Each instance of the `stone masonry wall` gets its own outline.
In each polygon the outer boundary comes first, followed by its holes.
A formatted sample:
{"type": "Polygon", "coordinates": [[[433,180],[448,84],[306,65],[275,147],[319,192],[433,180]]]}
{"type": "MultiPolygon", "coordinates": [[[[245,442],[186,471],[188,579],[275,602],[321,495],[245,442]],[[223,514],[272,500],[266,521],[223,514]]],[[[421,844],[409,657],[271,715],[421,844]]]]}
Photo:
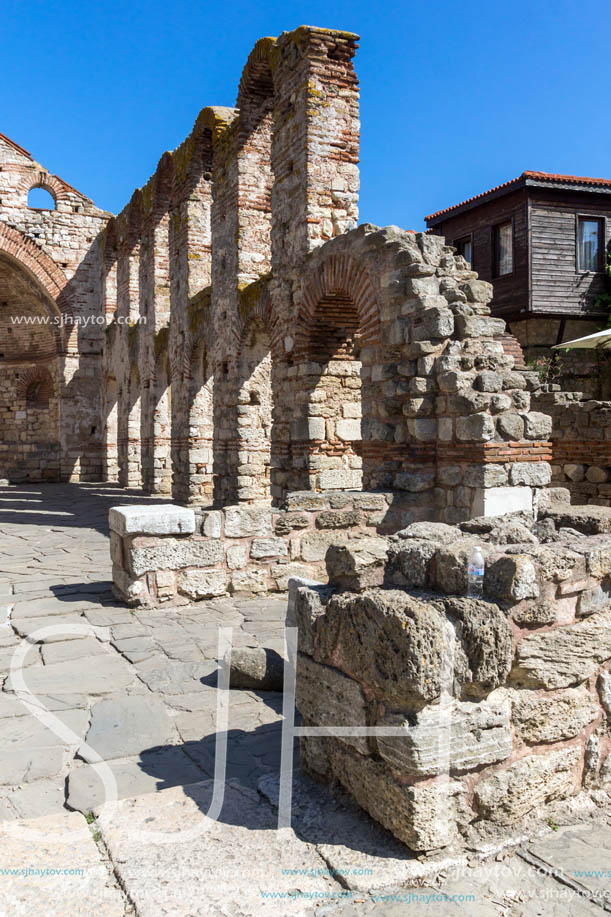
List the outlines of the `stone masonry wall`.
{"type": "Polygon", "coordinates": [[[0,477],[15,480],[100,480],[102,473],[100,378],[104,319],[101,313],[98,282],[99,236],[110,216],[62,179],[52,174],[16,143],[0,133],[0,299],[2,306],[0,321],[0,366],[5,380],[0,389],[0,477]],[[32,382],[52,379],[52,394],[41,402],[26,398],[24,379],[32,382]],[[28,194],[33,188],[44,188],[50,196],[48,209],[29,205],[28,194]],[[16,324],[20,319],[28,324],[16,324]]]}
{"type": "Polygon", "coordinates": [[[112,319],[105,337],[103,411],[108,473],[122,484],[167,493],[177,501],[215,507],[264,503],[278,507],[294,491],[397,491],[411,508],[412,520],[435,518],[452,523],[481,513],[532,508],[534,493],[549,483],[549,418],[532,410],[526,374],[515,370],[515,355],[505,351],[505,323],[490,316],[491,291],[442,238],[357,223],[360,94],[353,64],[357,35],[303,26],[296,31],[258,41],[244,66],[235,108],[203,108],[191,134],[178,149],[163,156],[154,175],[107,228],[101,240],[104,313],[112,319]]]}
{"type": "Polygon", "coordinates": [[[552,418],[552,485],[567,488],[575,502],[611,506],[611,402],[591,400],[581,393],[553,391],[549,392],[537,392],[533,397],[533,406],[552,418]]]}
{"type": "Polygon", "coordinates": [[[580,791],[611,786],[611,671],[611,511],[603,507],[570,507],[566,491],[550,491],[536,523],[526,514],[473,520],[458,527],[417,523],[387,539],[356,539],[327,553],[328,584],[293,584],[288,623],[298,628],[297,706],[307,727],[376,726],[382,733],[373,737],[302,737],[301,767],[321,781],[339,783],[365,810],[411,848],[422,852],[483,838],[489,844],[532,827],[536,818],[554,811],[553,804],[580,791]],[[487,561],[483,599],[467,598],[466,563],[474,544],[481,544],[487,561]],[[399,734],[384,734],[385,727],[399,727],[399,734]]]}
{"type": "Polygon", "coordinates": [[[369,493],[303,493],[290,494],[284,510],[273,510],[266,506],[234,505],[218,510],[195,510],[174,506],[162,506],[117,508],[110,511],[111,550],[115,591],[121,599],[133,604],[153,605],[182,603],[227,594],[287,591],[290,577],[318,577],[324,574],[326,554],[331,544],[340,544],[359,536],[394,531],[410,518],[410,507],[399,494],[369,493]]]}

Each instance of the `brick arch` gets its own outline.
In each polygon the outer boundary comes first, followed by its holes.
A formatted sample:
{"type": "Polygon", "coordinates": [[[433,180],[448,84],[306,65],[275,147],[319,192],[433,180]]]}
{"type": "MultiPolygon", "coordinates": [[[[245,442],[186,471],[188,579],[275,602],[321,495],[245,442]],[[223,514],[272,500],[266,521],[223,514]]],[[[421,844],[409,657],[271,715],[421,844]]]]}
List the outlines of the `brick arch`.
{"type": "Polygon", "coordinates": [[[19,231],[0,222],[0,252],[26,270],[28,274],[34,278],[46,293],[49,300],[64,319],[65,334],[61,331],[55,336],[60,347],[72,334],[76,334],[76,327],[73,321],[73,311],[67,296],[67,278],[59,266],[30,239],[19,231]]]}
{"type": "Polygon", "coordinates": [[[47,368],[38,366],[30,369],[24,372],[20,377],[16,386],[16,394],[22,399],[27,401],[28,393],[34,385],[41,385],[41,391],[47,403],[55,396],[55,388],[52,376],[50,372],[47,368]]]}
{"type": "Polygon", "coordinates": [[[348,312],[348,299],[356,311],[358,318],[358,330],[362,345],[375,345],[379,343],[380,331],[380,318],[376,295],[366,270],[355,259],[348,255],[331,255],[309,272],[305,279],[303,296],[298,316],[295,352],[301,354],[307,351],[311,335],[316,319],[316,312],[322,302],[336,299],[338,314],[340,314],[344,303],[348,312]]]}
{"type": "Polygon", "coordinates": [[[32,171],[24,174],[17,186],[17,191],[23,193],[24,197],[34,188],[42,188],[51,194],[56,204],[60,201],[68,199],[70,195],[70,191],[63,181],[56,176],[42,171],[32,171]]]}
{"type": "Polygon", "coordinates": [[[271,296],[266,283],[262,288],[251,309],[243,318],[239,332],[233,332],[237,340],[238,352],[241,352],[244,341],[255,323],[268,334],[270,342],[270,351],[273,359],[279,359],[282,355],[282,328],[277,316],[273,314],[271,296]]]}
{"type": "Polygon", "coordinates": [[[213,146],[217,144],[231,123],[235,118],[237,113],[235,109],[223,106],[207,106],[201,110],[196,120],[193,132],[195,139],[200,138],[202,133],[207,130],[210,131],[213,146]]]}
{"type": "Polygon", "coordinates": [[[241,116],[248,113],[251,108],[259,108],[262,102],[267,98],[273,97],[274,93],[275,52],[277,40],[275,37],[263,37],[257,41],[248,58],[242,73],[239,85],[236,106],[239,110],[241,116]]]}

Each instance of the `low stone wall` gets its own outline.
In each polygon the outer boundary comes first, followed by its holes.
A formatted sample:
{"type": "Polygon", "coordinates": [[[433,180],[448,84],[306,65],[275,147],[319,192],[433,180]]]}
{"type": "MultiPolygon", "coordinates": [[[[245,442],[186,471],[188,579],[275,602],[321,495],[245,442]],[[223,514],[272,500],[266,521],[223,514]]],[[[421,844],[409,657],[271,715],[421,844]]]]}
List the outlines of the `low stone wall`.
{"type": "Polygon", "coordinates": [[[298,626],[297,704],[305,726],[359,726],[400,728],[400,734],[331,737],[307,736],[301,739],[301,767],[323,782],[338,783],[374,818],[415,851],[426,851],[483,838],[487,843],[528,826],[524,819],[540,817],[553,803],[586,789],[611,787],[611,541],[611,510],[599,506],[572,507],[565,502],[566,491],[549,492],[536,523],[526,514],[476,520],[457,526],[418,522],[388,539],[364,538],[332,549],[327,556],[328,584],[293,586],[288,623],[298,626]],[[467,598],[466,563],[475,543],[481,545],[487,561],[482,599],[467,598]]]}
{"type": "Polygon", "coordinates": [[[119,597],[131,604],[153,605],[170,602],[175,604],[229,594],[287,591],[289,578],[299,576],[316,578],[324,575],[326,553],[331,544],[341,544],[357,536],[398,531],[410,517],[412,494],[358,493],[304,493],[289,494],[284,511],[264,506],[242,504],[217,510],[196,510],[170,505],[120,507],[111,509],[109,519],[114,588],[119,597]]]}
{"type": "Polygon", "coordinates": [[[553,392],[538,392],[532,396],[533,405],[552,417],[552,486],[567,487],[576,503],[611,506],[611,402],[591,400],[581,392],[553,392]]]}

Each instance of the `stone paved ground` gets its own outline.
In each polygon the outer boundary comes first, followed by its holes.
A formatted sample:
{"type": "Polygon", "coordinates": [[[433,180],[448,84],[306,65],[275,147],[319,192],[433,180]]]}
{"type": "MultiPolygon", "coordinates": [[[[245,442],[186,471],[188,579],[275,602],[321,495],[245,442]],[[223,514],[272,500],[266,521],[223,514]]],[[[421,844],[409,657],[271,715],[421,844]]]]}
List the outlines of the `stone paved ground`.
{"type": "Polygon", "coordinates": [[[202,835],[198,829],[211,804],[215,746],[217,626],[234,626],[234,646],[281,648],[282,599],[213,602],[152,611],[131,610],[117,605],[111,594],[106,521],[110,505],[153,500],[107,487],[48,485],[0,488],[0,903],[0,914],[100,915],[104,917],[279,914],[398,917],[406,913],[500,915],[587,915],[600,913],[609,900],[611,829],[602,812],[585,813],[586,823],[564,827],[484,865],[462,858],[417,859],[367,818],[303,779],[295,778],[293,828],[278,837],[276,830],[280,732],[279,693],[236,690],[231,692],[226,790],[220,815],[202,835]],[[97,628],[92,635],[75,634],[61,629],[31,647],[23,672],[29,689],[72,731],[71,744],[64,743],[11,693],[10,658],[22,638],[51,625],[67,628],[76,624],[97,628]],[[103,799],[102,784],[94,769],[78,756],[83,739],[106,760],[116,780],[120,803],[110,823],[95,822],[103,799]],[[21,870],[81,869],[83,874],[52,876],[21,870]],[[169,843],[150,838],[151,830],[171,835],[169,843]],[[601,870],[601,876],[575,876],[575,870],[601,870]]]}

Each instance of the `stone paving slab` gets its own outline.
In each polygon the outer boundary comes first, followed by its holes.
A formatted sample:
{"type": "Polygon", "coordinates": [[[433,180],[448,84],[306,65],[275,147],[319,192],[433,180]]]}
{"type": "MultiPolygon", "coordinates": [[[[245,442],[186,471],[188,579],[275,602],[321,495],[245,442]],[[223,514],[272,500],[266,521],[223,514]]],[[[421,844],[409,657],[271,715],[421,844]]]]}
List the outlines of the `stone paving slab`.
{"type": "Polygon", "coordinates": [[[85,740],[104,760],[127,757],[155,747],[174,744],[179,740],[174,723],[168,714],[161,698],[149,695],[136,695],[127,697],[103,700],[95,703],[91,709],[91,722],[85,740]]]}
{"type": "MultiPolygon", "coordinates": [[[[82,693],[94,695],[110,694],[128,686],[134,681],[136,674],[130,665],[118,655],[98,655],[91,657],[85,657],[44,666],[34,667],[28,672],[25,679],[28,689],[34,694],[63,694],[82,693]]],[[[10,675],[5,686],[5,690],[15,690],[10,675]]]]}
{"type": "Polygon", "coordinates": [[[128,912],[125,896],[118,887],[108,863],[103,858],[92,837],[76,841],[62,840],[68,833],[82,829],[87,824],[81,814],[64,812],[33,821],[25,820],[10,823],[9,828],[0,826],[0,857],[3,869],[73,870],[73,875],[7,875],[0,872],[0,914],[12,915],[32,915],[43,914],[47,917],[84,917],[89,914],[98,917],[124,917],[128,912]],[[39,839],[31,841],[9,832],[15,825],[41,834],[39,839]]]}
{"type": "Polygon", "coordinates": [[[212,780],[184,787],[176,788],[119,802],[116,816],[102,834],[123,886],[142,917],[158,917],[163,913],[183,917],[240,917],[264,915],[306,915],[313,901],[303,897],[264,898],[264,893],[284,895],[298,888],[302,894],[321,894],[338,892],[338,886],[324,875],[326,865],[313,846],[300,840],[291,829],[282,838],[277,835],[275,814],[258,795],[233,785],[227,786],[219,821],[209,823],[209,830],[182,844],[181,834],[202,824],[212,798],[212,780]],[[163,832],[176,837],[171,843],[151,844],[145,836],[152,831],[163,832]],[[300,870],[306,874],[283,874],[283,870],[300,870]]]}
{"type": "MultiPolygon", "coordinates": [[[[157,749],[136,756],[113,760],[108,763],[117,783],[117,793],[119,800],[147,793],[154,793],[161,789],[198,782],[209,776],[198,767],[179,746],[157,749]]],[[[87,814],[104,803],[105,799],[104,786],[94,767],[87,765],[72,770],[68,777],[67,805],[71,808],[87,814]]]]}
{"type": "Polygon", "coordinates": [[[526,847],[528,852],[550,868],[554,874],[588,890],[594,898],[606,903],[611,912],[611,826],[601,823],[596,823],[567,828],[560,828],[554,836],[543,841],[529,843],[526,847]]]}

